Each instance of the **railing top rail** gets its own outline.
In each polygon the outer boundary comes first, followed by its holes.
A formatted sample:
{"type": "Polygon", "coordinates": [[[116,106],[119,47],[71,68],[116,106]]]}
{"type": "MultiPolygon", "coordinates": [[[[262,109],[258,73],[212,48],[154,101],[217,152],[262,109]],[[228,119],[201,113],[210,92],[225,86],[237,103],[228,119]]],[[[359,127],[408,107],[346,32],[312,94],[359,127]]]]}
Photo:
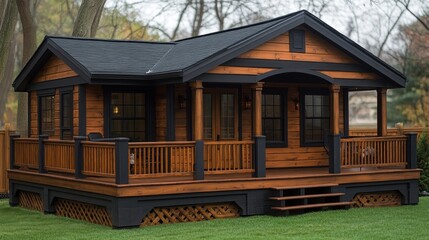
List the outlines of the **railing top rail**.
{"type": "Polygon", "coordinates": [[[129,142],[129,146],[131,147],[148,146],[160,145],[164,146],[179,145],[194,145],[195,143],[195,141],[161,141],[159,142],[129,142]]]}
{"type": "Polygon", "coordinates": [[[115,144],[115,142],[100,142],[86,141],[82,141],[82,145],[87,146],[100,146],[113,147],[115,144]]]}
{"type": "Polygon", "coordinates": [[[341,138],[340,142],[349,142],[368,141],[377,141],[396,140],[405,140],[408,138],[404,135],[400,135],[398,136],[383,136],[381,137],[377,136],[353,137],[345,138],[341,138]]]}
{"type": "Polygon", "coordinates": [[[38,142],[38,138],[15,138],[14,141],[17,142],[38,142]]]}
{"type": "Polygon", "coordinates": [[[74,144],[74,141],[72,140],[67,140],[51,139],[47,139],[42,142],[46,143],[61,144],[74,144]]]}
{"type": "Polygon", "coordinates": [[[237,144],[252,144],[255,143],[251,140],[246,140],[238,141],[240,140],[235,141],[235,140],[233,141],[216,141],[204,142],[205,145],[220,145],[237,144]]]}

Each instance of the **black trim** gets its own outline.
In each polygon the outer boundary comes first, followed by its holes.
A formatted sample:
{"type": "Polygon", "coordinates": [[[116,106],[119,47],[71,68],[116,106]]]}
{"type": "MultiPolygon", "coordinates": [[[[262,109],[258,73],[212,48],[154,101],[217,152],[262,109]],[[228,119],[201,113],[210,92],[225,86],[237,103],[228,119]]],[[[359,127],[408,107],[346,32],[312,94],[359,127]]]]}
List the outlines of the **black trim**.
{"type": "Polygon", "coordinates": [[[243,92],[242,94],[243,87],[241,84],[238,90],[238,123],[238,138],[241,142],[242,138],[242,124],[243,124],[242,120],[243,102],[243,92]]]}
{"type": "Polygon", "coordinates": [[[86,83],[87,82],[83,79],[79,77],[70,77],[72,78],[67,78],[42,82],[36,83],[31,83],[28,88],[28,90],[40,90],[57,88],[71,86],[82,84],[86,83]]]}
{"type": "Polygon", "coordinates": [[[64,116],[64,104],[63,106],[64,100],[64,95],[66,94],[70,94],[71,96],[71,104],[71,125],[69,130],[71,131],[71,139],[68,140],[72,140],[74,135],[74,128],[73,124],[74,114],[74,107],[73,109],[74,103],[73,90],[73,86],[69,87],[67,87],[61,88],[59,89],[60,103],[59,101],[60,107],[60,127],[59,125],[60,133],[60,139],[63,140],[64,138],[64,124],[63,120],[64,116]]]}
{"type": "Polygon", "coordinates": [[[86,136],[86,86],[88,85],[79,85],[78,88],[78,93],[79,101],[78,105],[79,109],[78,108],[79,116],[79,124],[78,131],[80,136],[86,136]]]}
{"type": "Polygon", "coordinates": [[[167,125],[166,140],[169,141],[174,141],[176,136],[175,131],[175,126],[176,128],[175,121],[175,110],[176,106],[175,95],[175,85],[171,84],[173,85],[167,85],[166,87],[167,109],[167,125]]]}
{"type": "Polygon", "coordinates": [[[232,66],[243,67],[276,68],[299,69],[324,70],[339,71],[362,72],[366,72],[370,71],[370,69],[361,64],[332,63],[318,62],[293,61],[285,60],[277,60],[255,59],[251,59],[235,58],[222,64],[221,66],[232,66]]]}
{"type": "Polygon", "coordinates": [[[55,89],[48,89],[44,90],[41,90],[37,91],[37,95],[38,97],[45,96],[55,95],[55,89]]]}
{"type": "Polygon", "coordinates": [[[193,107],[193,93],[191,88],[187,85],[185,85],[186,89],[186,122],[187,140],[189,141],[193,140],[193,121],[192,117],[193,107]]]}
{"type": "MultiPolygon", "coordinates": [[[[31,106],[32,105],[31,100],[31,95],[35,93],[33,92],[27,92],[27,110],[27,117],[28,115],[27,122],[27,132],[28,137],[31,137],[31,106]]],[[[38,106],[38,103],[36,103],[37,105],[35,106],[38,106]]],[[[38,100],[38,97],[37,98],[38,100]]],[[[37,113],[38,115],[38,112],[37,113]]]]}
{"type": "MultiPolygon", "coordinates": [[[[262,91],[262,95],[267,94],[279,94],[281,97],[281,112],[283,123],[283,135],[284,141],[270,141],[266,140],[266,147],[270,148],[281,147],[288,147],[288,88],[264,88],[262,91]]],[[[260,120],[263,120],[263,116],[262,119],[260,120]]]]}
{"type": "Polygon", "coordinates": [[[349,91],[347,88],[343,88],[345,89],[342,89],[343,93],[343,114],[344,130],[343,135],[344,137],[348,137],[349,135],[349,91]]]}
{"type": "MultiPolygon", "coordinates": [[[[329,97],[330,101],[330,105],[332,105],[329,89],[320,88],[316,89],[306,88],[301,88],[299,89],[300,113],[300,146],[303,147],[319,147],[324,145],[323,140],[323,139],[319,142],[306,142],[304,141],[305,127],[305,95],[326,95],[329,97]]],[[[331,118],[331,113],[329,118],[330,120],[331,118]]]]}
{"type": "Polygon", "coordinates": [[[305,53],[305,31],[300,29],[293,29],[289,31],[289,43],[290,49],[289,47],[290,52],[296,52],[305,53]]]}

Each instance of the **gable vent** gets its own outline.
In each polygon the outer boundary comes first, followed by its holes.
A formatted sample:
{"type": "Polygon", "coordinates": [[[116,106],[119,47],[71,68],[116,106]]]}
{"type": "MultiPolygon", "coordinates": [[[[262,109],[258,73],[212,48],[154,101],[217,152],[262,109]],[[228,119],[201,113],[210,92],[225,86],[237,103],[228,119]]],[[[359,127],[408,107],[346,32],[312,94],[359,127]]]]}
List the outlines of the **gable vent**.
{"type": "Polygon", "coordinates": [[[289,32],[289,38],[290,52],[305,52],[305,31],[303,30],[294,29],[289,32]]]}

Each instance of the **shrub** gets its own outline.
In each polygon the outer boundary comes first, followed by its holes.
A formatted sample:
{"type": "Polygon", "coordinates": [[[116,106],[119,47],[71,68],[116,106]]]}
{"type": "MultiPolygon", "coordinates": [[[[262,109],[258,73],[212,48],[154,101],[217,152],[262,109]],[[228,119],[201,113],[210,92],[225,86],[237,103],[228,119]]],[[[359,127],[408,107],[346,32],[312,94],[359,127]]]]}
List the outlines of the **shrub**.
{"type": "Polygon", "coordinates": [[[429,137],[426,131],[423,131],[418,139],[417,144],[417,167],[421,169],[422,169],[421,176],[419,182],[419,190],[422,191],[429,191],[429,137]]]}

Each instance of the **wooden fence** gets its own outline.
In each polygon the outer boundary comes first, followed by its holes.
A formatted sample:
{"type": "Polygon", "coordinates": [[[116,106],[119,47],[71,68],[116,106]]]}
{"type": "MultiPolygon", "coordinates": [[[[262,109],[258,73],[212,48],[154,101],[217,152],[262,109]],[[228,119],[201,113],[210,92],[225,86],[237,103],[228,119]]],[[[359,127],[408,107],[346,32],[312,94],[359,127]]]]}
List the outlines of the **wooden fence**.
{"type": "Polygon", "coordinates": [[[115,142],[100,142],[82,141],[83,153],[83,174],[90,176],[103,176],[114,177],[116,172],[115,160],[116,156],[115,147],[115,142]]]}
{"type": "Polygon", "coordinates": [[[74,145],[74,141],[58,140],[44,140],[45,154],[45,169],[49,171],[61,172],[70,173],[75,173],[74,159],[75,153],[74,145]]]}
{"type": "Polygon", "coordinates": [[[0,130],[0,194],[3,194],[8,193],[9,189],[9,185],[7,177],[7,169],[9,169],[9,163],[10,143],[9,138],[10,134],[14,132],[13,130],[10,130],[10,125],[6,124],[4,130],[0,130]]]}

